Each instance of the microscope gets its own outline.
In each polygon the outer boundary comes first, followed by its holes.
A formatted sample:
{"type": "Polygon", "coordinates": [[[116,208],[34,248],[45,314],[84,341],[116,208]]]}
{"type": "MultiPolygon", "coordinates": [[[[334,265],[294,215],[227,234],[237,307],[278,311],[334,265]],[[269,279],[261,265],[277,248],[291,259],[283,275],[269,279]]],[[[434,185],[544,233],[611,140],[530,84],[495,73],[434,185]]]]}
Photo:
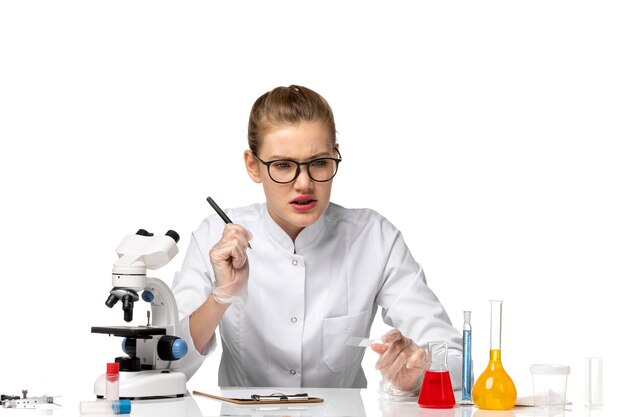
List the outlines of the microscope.
{"type": "MultiPolygon", "coordinates": [[[[186,355],[188,347],[185,341],[178,337],[178,311],[176,301],[170,288],[161,280],[145,276],[147,269],[155,270],[167,264],[178,252],[177,243],[180,237],[175,231],[170,230],[162,236],[156,236],[141,228],[136,234],[126,236],[117,248],[118,259],[114,264],[112,270],[112,283],[113,287],[105,304],[110,308],[121,301],[125,321],[129,323],[133,320],[134,303],[139,301],[139,292],[143,301],[150,303],[147,326],[134,326],[91,327],[91,332],[111,335],[124,338],[121,349],[128,355],[115,358],[120,367],[119,390],[119,398],[132,399],[144,399],[166,397],[182,397],[186,392],[186,375],[176,369],[177,361],[186,355]]],[[[94,390],[97,398],[105,397],[106,375],[102,374],[95,382],[94,390]]]]}

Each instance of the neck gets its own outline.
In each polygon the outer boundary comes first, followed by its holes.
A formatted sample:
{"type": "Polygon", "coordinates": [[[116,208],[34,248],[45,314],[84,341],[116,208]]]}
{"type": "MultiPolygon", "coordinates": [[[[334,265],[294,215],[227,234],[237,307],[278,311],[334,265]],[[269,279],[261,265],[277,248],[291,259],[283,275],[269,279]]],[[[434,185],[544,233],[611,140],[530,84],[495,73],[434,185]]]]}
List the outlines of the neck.
{"type": "Polygon", "coordinates": [[[304,227],[300,227],[287,224],[288,225],[281,225],[281,227],[288,235],[292,240],[295,244],[295,241],[297,237],[302,230],[304,230],[304,227]]]}
{"type": "Polygon", "coordinates": [[[279,217],[274,214],[271,210],[268,210],[270,216],[274,221],[291,239],[295,244],[295,241],[300,232],[304,229],[304,227],[296,226],[285,221],[279,217]]]}

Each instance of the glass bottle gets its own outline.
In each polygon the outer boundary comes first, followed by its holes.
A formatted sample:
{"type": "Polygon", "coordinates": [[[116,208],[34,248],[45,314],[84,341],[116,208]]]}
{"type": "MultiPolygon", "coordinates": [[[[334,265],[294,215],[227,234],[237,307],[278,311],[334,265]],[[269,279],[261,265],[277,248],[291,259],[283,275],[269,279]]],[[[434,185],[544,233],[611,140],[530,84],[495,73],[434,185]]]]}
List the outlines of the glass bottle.
{"type": "Polygon", "coordinates": [[[502,308],[502,300],[491,300],[490,358],[486,369],[475,382],[472,394],[473,401],[479,409],[496,410],[508,410],[513,408],[515,404],[517,396],[517,392],[514,383],[503,367],[501,360],[501,330],[502,308]]]}
{"type": "Polygon", "coordinates": [[[130,414],[131,410],[131,401],[127,399],[123,399],[119,400],[101,400],[80,402],[79,407],[80,415],[101,414],[111,415],[126,414],[130,414]]]}
{"type": "Polygon", "coordinates": [[[469,405],[473,404],[471,399],[472,383],[472,358],[471,349],[472,329],[470,321],[471,317],[471,311],[464,311],[463,338],[463,354],[462,377],[462,396],[460,404],[463,405],[469,405]]]}
{"type": "Polygon", "coordinates": [[[418,404],[422,407],[429,408],[453,408],[455,404],[454,393],[447,364],[447,342],[443,341],[428,342],[428,357],[430,361],[429,369],[425,372],[422,386],[418,400],[418,404]]]}

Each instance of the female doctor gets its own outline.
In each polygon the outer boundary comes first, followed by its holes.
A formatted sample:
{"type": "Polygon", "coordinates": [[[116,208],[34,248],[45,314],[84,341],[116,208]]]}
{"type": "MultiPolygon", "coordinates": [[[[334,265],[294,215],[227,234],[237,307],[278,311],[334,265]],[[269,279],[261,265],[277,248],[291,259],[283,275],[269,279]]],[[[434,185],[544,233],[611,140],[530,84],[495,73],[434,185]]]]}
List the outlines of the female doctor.
{"type": "Polygon", "coordinates": [[[397,390],[418,392],[427,363],[424,348],[430,340],[447,340],[449,348],[448,364],[454,388],[461,389],[461,335],[453,328],[445,310],[426,283],[422,268],[412,257],[399,231],[381,215],[369,209],[347,209],[330,202],[333,179],[341,162],[332,110],[324,98],[306,87],[293,86],[276,88],[258,98],[252,107],[248,129],[249,149],[244,152],[245,167],[250,178],[263,186],[267,202],[224,211],[234,223],[227,224],[215,214],[205,219],[193,234],[184,262],[173,283],[173,290],[178,302],[183,336],[190,346],[190,350],[180,367],[190,378],[216,345],[215,330],[219,327],[223,349],[218,378],[219,386],[316,387],[365,388],[367,383],[361,364],[365,349],[345,345],[349,337],[368,337],[377,309],[381,308],[383,321],[393,328],[371,347],[380,355],[376,365],[385,380],[397,390]]]}

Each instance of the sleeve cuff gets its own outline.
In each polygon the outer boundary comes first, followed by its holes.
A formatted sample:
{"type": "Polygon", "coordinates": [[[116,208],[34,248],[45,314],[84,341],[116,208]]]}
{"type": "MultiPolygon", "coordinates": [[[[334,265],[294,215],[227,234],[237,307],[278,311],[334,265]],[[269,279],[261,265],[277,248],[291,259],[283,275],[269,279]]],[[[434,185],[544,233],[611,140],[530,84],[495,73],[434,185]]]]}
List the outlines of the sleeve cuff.
{"type": "Polygon", "coordinates": [[[179,322],[179,337],[183,339],[187,343],[188,347],[187,355],[179,361],[178,369],[186,374],[187,380],[189,380],[201,366],[205,358],[215,350],[216,346],[216,338],[215,333],[204,350],[200,352],[195,348],[189,326],[189,315],[179,322]]]}

